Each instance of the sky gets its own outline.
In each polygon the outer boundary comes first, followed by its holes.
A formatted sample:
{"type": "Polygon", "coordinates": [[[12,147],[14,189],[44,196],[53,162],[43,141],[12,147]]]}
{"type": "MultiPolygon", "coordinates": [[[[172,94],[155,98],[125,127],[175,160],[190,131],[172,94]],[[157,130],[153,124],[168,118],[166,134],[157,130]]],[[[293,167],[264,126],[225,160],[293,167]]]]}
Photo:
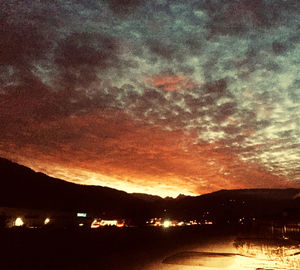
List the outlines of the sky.
{"type": "Polygon", "coordinates": [[[51,1],[27,0],[0,0],[0,155],[46,174],[80,184],[107,186],[127,191],[175,197],[179,194],[196,195],[223,189],[300,187],[300,0],[107,0],[55,0],[51,1]]]}

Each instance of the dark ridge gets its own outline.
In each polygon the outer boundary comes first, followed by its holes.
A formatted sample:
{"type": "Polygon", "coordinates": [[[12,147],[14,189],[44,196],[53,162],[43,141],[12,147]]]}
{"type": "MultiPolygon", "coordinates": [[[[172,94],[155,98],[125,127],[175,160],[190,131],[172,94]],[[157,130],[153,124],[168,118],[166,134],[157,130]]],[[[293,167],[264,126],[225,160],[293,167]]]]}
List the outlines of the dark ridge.
{"type": "Polygon", "coordinates": [[[0,187],[0,206],[36,209],[47,209],[63,211],[89,211],[110,216],[135,216],[140,214],[146,212],[147,205],[144,201],[125,192],[105,187],[80,185],[71,183],[51,177],[39,172],[38,173],[24,166],[12,162],[6,159],[0,158],[0,172],[1,178],[0,187]]]}
{"type": "Polygon", "coordinates": [[[137,193],[129,194],[125,192],[105,187],[80,185],[71,183],[36,172],[26,167],[12,162],[6,159],[0,158],[0,206],[20,208],[56,210],[61,211],[89,211],[99,216],[112,217],[124,217],[142,221],[149,218],[156,217],[181,219],[195,219],[217,223],[237,223],[242,217],[245,222],[253,219],[284,220],[300,220],[300,189],[249,189],[223,190],[198,196],[189,196],[179,195],[176,199],[168,197],[164,199],[158,196],[137,193]]]}

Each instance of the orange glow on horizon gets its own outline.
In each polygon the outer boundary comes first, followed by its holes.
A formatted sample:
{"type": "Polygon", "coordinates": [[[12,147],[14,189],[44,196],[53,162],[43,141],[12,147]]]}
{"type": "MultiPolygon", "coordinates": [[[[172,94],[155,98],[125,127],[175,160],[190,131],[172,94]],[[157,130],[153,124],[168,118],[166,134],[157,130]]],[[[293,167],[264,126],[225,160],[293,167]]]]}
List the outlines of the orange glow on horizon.
{"type": "MultiPolygon", "coordinates": [[[[50,124],[56,127],[63,127],[64,133],[69,134],[75,128],[75,133],[82,128],[89,128],[89,132],[64,143],[60,144],[58,148],[54,148],[49,151],[47,145],[23,145],[21,156],[18,145],[6,143],[10,146],[8,152],[0,151],[0,155],[31,168],[36,171],[42,172],[54,177],[79,184],[105,186],[125,191],[129,193],[145,193],[154,195],[176,197],[180,194],[191,195],[198,195],[224,189],[260,188],[267,187],[279,188],[295,187],[292,183],[281,177],[276,176],[254,164],[240,159],[238,155],[222,145],[223,142],[197,143],[197,133],[192,130],[188,133],[181,130],[166,130],[154,127],[130,118],[124,112],[111,110],[100,112],[96,110],[92,113],[61,120],[50,124]],[[113,121],[118,114],[119,121],[113,121]]],[[[44,128],[43,124],[31,127],[40,131],[44,128]]],[[[49,123],[44,129],[48,130],[49,123]]]]}

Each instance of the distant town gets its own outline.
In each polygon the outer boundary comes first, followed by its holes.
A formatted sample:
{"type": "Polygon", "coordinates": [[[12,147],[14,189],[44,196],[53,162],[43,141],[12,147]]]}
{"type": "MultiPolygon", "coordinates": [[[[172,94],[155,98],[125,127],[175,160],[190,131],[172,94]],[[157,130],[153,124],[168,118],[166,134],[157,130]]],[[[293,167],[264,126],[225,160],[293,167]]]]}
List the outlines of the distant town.
{"type": "MultiPolygon", "coordinates": [[[[103,227],[114,227],[119,228],[126,227],[149,226],[168,228],[171,227],[205,225],[214,225],[213,221],[204,219],[200,220],[177,220],[168,218],[156,217],[145,220],[144,224],[135,224],[130,218],[116,219],[106,219],[92,216],[86,212],[69,213],[63,212],[55,212],[30,209],[21,209],[5,207],[0,207],[0,224],[2,228],[14,228],[19,227],[31,229],[55,228],[68,229],[80,228],[97,229],[103,227]]],[[[244,219],[240,219],[240,223],[243,224],[244,219]]]]}

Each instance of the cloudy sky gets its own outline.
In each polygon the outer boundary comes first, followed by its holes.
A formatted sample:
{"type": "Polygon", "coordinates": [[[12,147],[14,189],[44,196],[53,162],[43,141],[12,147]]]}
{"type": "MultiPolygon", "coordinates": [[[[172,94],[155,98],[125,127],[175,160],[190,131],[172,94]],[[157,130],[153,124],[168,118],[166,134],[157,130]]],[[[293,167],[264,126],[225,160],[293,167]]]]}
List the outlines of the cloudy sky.
{"type": "Polygon", "coordinates": [[[176,197],[179,193],[190,194],[201,194],[221,189],[245,188],[300,187],[300,0],[62,0],[45,1],[33,0],[0,0],[0,155],[50,175],[78,183],[107,186],[131,192],[140,192],[176,197]]]}

